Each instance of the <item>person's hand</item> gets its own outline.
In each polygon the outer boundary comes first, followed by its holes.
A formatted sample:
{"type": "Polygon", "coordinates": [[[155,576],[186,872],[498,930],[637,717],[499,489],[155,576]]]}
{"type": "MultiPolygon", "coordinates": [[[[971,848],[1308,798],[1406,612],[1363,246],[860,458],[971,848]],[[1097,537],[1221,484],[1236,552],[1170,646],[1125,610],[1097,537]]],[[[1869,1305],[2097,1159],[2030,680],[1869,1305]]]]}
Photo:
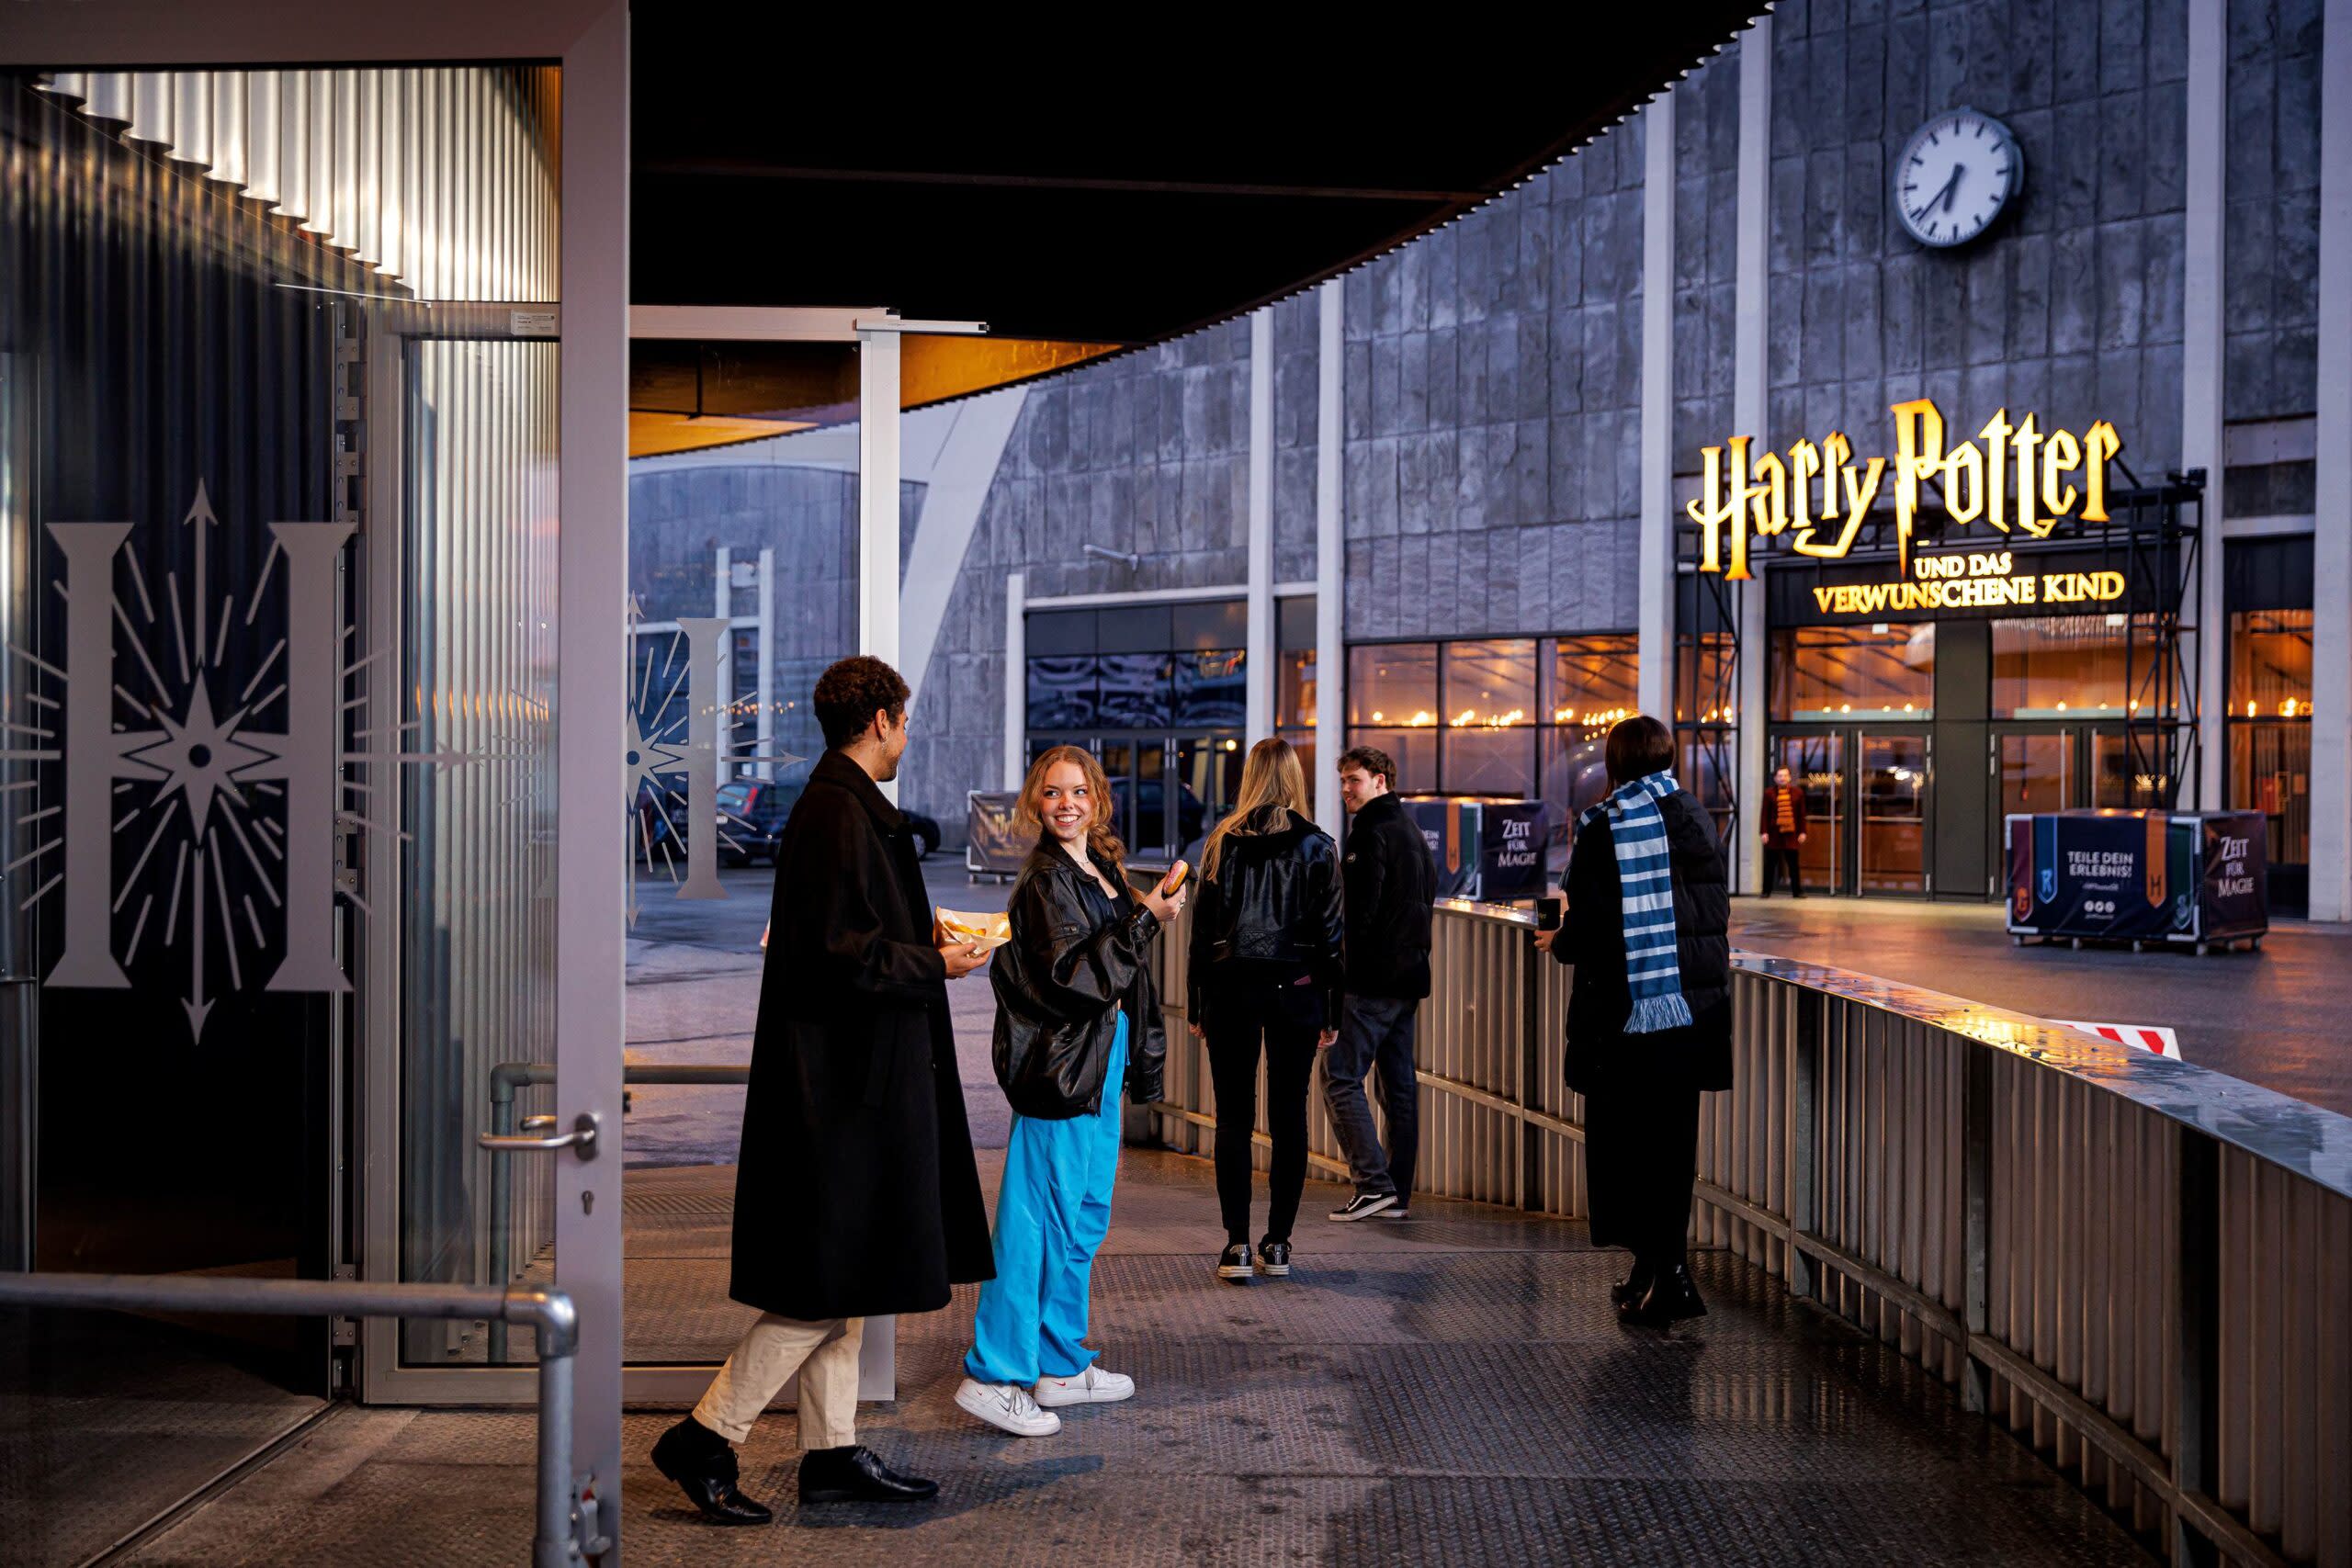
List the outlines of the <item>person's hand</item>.
{"type": "Polygon", "coordinates": [[[1806,840],[1807,835],[1804,832],[1800,832],[1797,836],[1797,841],[1802,845],[1806,840]]]}
{"type": "Polygon", "coordinates": [[[1324,1029],[1318,1034],[1317,1043],[1318,1049],[1327,1049],[1337,1042],[1339,1032],[1335,1029],[1324,1029]]]}
{"type": "Polygon", "coordinates": [[[1196,1039],[1204,1039],[1205,1035],[1204,1028],[1200,1023],[1191,1023],[1190,1032],[1193,1037],[1196,1039]]]}
{"type": "Polygon", "coordinates": [[[1181,887],[1171,895],[1164,895],[1156,887],[1140,895],[1139,901],[1163,924],[1170,923],[1185,906],[1189,897],[1189,887],[1181,887]]]}
{"type": "Polygon", "coordinates": [[[1558,935],[1558,929],[1536,931],[1533,939],[1536,951],[1540,953],[1548,953],[1552,952],[1558,935]]]}
{"type": "Polygon", "coordinates": [[[985,965],[988,961],[989,950],[975,942],[960,941],[940,942],[938,949],[946,969],[946,977],[951,980],[959,978],[985,965]]]}

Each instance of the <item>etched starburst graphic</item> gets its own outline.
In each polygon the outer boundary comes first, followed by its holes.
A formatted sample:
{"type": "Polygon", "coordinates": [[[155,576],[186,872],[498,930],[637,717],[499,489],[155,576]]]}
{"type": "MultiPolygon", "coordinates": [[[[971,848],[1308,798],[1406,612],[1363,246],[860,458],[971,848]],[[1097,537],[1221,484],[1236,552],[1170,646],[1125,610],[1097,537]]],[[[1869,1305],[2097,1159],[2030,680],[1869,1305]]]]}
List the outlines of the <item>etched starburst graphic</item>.
{"type": "Polygon", "coordinates": [[[332,937],[337,899],[368,913],[356,885],[337,875],[336,835],[356,829],[393,832],[365,814],[366,784],[347,773],[351,764],[456,764],[460,754],[400,751],[401,725],[364,728],[367,695],[346,696],[354,679],[381,654],[350,657],[356,626],[339,625],[338,562],[354,531],[350,524],[272,523],[270,547],[249,581],[218,595],[210,581],[219,523],[201,480],[181,525],[192,581],[164,573],[160,611],[123,523],[50,523],[67,572],[53,587],[66,607],[64,668],[13,649],[54,686],[30,702],[62,716],[62,732],[33,728],[54,747],[0,752],[0,761],[39,761],[54,769],[57,802],[19,820],[63,819],[56,833],[6,871],[62,850],[62,863],[21,906],[56,896],[63,902],[62,947],[49,984],[120,989],[156,949],[186,955],[184,1010],[196,1040],[220,995],[245,990],[249,973],[271,991],[341,992],[350,988],[332,937]]]}

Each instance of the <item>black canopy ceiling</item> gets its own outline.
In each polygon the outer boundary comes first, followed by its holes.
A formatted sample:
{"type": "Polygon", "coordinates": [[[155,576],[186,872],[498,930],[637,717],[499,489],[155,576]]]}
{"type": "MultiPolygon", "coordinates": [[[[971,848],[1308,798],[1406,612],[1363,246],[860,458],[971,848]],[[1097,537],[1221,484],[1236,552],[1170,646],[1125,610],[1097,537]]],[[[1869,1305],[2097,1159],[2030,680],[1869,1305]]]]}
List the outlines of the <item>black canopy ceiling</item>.
{"type": "Polygon", "coordinates": [[[892,307],[914,318],[988,321],[998,334],[1128,344],[1163,340],[1295,291],[1443,222],[1567,152],[1712,52],[1762,8],[1753,0],[1669,0],[1646,6],[1565,6],[1552,31],[1462,12],[1329,12],[1333,33],[1382,35],[1380,60],[1339,56],[1182,10],[1124,13],[1131,25],[1158,31],[1090,52],[931,36],[905,12],[867,43],[814,45],[806,34],[713,28],[706,9],[639,7],[634,17],[632,274],[639,304],[892,307]]]}

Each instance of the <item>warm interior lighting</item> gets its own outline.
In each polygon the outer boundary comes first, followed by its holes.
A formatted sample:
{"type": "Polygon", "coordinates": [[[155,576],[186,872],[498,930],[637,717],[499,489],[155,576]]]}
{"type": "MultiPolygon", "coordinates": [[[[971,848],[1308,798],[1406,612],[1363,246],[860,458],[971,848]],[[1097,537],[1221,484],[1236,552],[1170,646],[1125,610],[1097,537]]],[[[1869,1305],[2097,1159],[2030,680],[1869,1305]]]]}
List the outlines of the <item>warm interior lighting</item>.
{"type": "Polygon", "coordinates": [[[694,450],[782,435],[813,427],[811,422],[710,415],[698,418],[684,414],[632,410],[629,414],[629,455],[632,458],[694,450]]]}

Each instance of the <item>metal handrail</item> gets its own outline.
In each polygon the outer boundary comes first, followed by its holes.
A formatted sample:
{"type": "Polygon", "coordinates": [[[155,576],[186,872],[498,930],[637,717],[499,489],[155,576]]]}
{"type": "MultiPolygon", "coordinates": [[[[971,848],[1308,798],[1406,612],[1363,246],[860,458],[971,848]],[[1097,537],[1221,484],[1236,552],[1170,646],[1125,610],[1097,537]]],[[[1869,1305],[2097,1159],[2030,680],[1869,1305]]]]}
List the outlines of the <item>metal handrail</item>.
{"type": "Polygon", "coordinates": [[[539,1391],[534,1568],[560,1568],[602,1553],[609,1545],[597,1523],[594,1476],[573,1473],[571,1447],[574,1364],[579,1347],[578,1316],[570,1296],[560,1291],[450,1284],[34,1272],[0,1274],[0,1304],[43,1308],[304,1317],[487,1319],[499,1324],[525,1322],[537,1332],[539,1391]]]}
{"type": "MultiPolygon", "coordinates": [[[[489,1278],[502,1284],[509,1280],[512,1178],[509,1157],[515,1145],[484,1145],[491,1156],[489,1251],[489,1278]]],[[[514,1135],[516,1090],[525,1087],[554,1083],[555,1064],[536,1062],[503,1062],[494,1065],[490,1075],[491,1134],[504,1139],[514,1135]]],[[[624,1084],[687,1085],[728,1085],[748,1083],[748,1064],[628,1064],[623,1069],[624,1084]]],[[[511,1360],[507,1323],[494,1319],[490,1325],[486,1355],[490,1363],[503,1365],[511,1360]]]]}
{"type": "MultiPolygon", "coordinates": [[[[1733,956],[1734,1089],[1704,1099],[1693,1227],[1697,1239],[1750,1259],[1804,1299],[1867,1330],[1958,1390],[1964,1404],[2014,1431],[2109,1508],[2165,1537],[2175,1560],[2352,1563],[2352,1512],[2335,1461],[2351,1422],[2352,1120],[2245,1082],[2040,1020],[1826,966],[1737,953],[1733,956]]],[[[1435,920],[1431,996],[1419,1011],[1416,1052],[1425,1105],[1418,1190],[1577,1217],[1588,1213],[1581,1101],[1562,1080],[1566,1012],[1574,971],[1535,953],[1532,915],[1446,900],[1435,920]]],[[[1175,1148],[1202,1153],[1217,1127],[1204,1052],[1182,1030],[1186,928],[1180,919],[1159,953],[1170,1047],[1159,1134],[1175,1148]]],[[[1320,1104],[1309,1102],[1315,1154],[1340,1152],[1320,1104]]]]}

